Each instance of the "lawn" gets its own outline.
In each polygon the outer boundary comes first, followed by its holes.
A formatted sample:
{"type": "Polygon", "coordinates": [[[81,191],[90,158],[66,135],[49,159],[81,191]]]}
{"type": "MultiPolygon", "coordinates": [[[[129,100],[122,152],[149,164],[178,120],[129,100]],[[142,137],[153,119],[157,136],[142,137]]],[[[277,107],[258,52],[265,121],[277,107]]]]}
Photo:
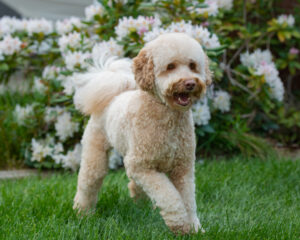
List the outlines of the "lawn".
{"type": "Polygon", "coordinates": [[[84,218],[78,218],[72,210],[72,202],[75,192],[77,175],[73,174],[58,174],[47,177],[34,177],[21,180],[8,180],[0,182],[0,239],[114,239],[223,239],[299,239],[300,233],[300,160],[270,159],[266,160],[252,159],[246,160],[239,156],[231,160],[211,160],[197,165],[196,170],[198,214],[207,233],[189,236],[174,236],[165,225],[159,214],[158,209],[153,210],[151,203],[147,200],[142,200],[134,204],[129,196],[127,188],[128,180],[123,170],[110,173],[106,179],[100,194],[95,214],[84,218]]]}

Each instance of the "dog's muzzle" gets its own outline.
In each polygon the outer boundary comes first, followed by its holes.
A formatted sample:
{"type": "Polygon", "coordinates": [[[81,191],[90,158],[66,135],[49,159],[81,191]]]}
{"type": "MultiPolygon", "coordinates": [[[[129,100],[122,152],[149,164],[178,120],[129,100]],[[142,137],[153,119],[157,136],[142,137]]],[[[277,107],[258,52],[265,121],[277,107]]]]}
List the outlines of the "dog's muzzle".
{"type": "Polygon", "coordinates": [[[191,106],[193,101],[194,100],[200,98],[200,97],[205,91],[205,84],[202,83],[199,79],[195,78],[190,78],[186,79],[180,79],[177,83],[173,84],[172,88],[169,95],[172,101],[173,101],[173,105],[176,105],[182,108],[187,108],[191,106]]]}

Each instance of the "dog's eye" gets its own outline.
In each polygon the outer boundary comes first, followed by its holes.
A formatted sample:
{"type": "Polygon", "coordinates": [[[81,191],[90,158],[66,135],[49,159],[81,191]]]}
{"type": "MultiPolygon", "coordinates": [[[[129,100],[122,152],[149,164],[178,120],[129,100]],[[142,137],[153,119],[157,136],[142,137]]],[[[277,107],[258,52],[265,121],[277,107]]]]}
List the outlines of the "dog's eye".
{"type": "Polygon", "coordinates": [[[189,68],[192,70],[196,70],[196,64],[193,62],[192,61],[189,65],[189,68]]]}
{"type": "Polygon", "coordinates": [[[171,63],[167,65],[167,70],[172,70],[176,68],[176,65],[173,63],[171,63]]]}

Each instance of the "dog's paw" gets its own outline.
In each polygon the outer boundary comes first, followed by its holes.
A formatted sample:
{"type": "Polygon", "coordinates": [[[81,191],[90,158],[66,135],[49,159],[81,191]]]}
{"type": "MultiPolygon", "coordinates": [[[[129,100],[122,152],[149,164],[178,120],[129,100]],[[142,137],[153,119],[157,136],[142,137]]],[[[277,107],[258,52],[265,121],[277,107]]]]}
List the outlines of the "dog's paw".
{"type": "Polygon", "coordinates": [[[191,232],[191,226],[188,224],[185,224],[181,225],[174,225],[170,226],[170,225],[168,226],[173,233],[177,235],[181,235],[188,234],[191,232]]]}
{"type": "Polygon", "coordinates": [[[176,221],[175,222],[173,217],[173,221],[166,221],[167,226],[169,227],[171,231],[177,235],[181,235],[188,234],[192,232],[192,225],[191,225],[189,220],[187,216],[183,216],[179,217],[179,215],[176,219],[176,221]]]}
{"type": "Polygon", "coordinates": [[[97,202],[93,199],[89,199],[82,194],[81,194],[77,192],[75,197],[74,200],[73,208],[75,211],[81,215],[86,215],[93,212],[93,208],[96,203],[97,202]]]}
{"type": "Polygon", "coordinates": [[[191,227],[192,225],[192,230],[194,233],[198,233],[200,231],[203,233],[205,233],[205,230],[203,229],[201,224],[197,216],[194,216],[192,219],[191,227]]]}

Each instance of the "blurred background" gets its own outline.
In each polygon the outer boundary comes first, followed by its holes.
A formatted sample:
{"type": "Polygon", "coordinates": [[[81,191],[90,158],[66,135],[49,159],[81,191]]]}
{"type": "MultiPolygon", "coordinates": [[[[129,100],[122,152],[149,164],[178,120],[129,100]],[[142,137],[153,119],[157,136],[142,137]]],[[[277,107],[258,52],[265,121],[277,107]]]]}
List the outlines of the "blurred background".
{"type": "MultiPolygon", "coordinates": [[[[200,0],[196,1],[118,0],[95,1],[91,0],[0,0],[0,156],[0,168],[16,168],[21,167],[78,169],[80,162],[80,140],[86,123],[88,119],[76,110],[73,104],[74,83],[72,79],[72,75],[86,70],[99,53],[106,51],[113,56],[133,58],[146,43],[163,33],[172,32],[183,32],[195,38],[203,47],[210,59],[210,67],[214,75],[214,84],[205,98],[195,104],[192,109],[197,137],[197,155],[199,159],[214,156],[231,156],[235,154],[263,157],[272,151],[272,147],[283,149],[290,152],[299,151],[300,141],[300,77],[299,51],[300,47],[300,0],[281,1],[277,0],[200,0]]],[[[112,169],[122,166],[122,159],[112,150],[110,157],[112,169]]]]}
{"type": "Polygon", "coordinates": [[[94,0],[0,0],[0,17],[5,15],[10,16],[22,17],[41,18],[43,17],[49,19],[61,19],[72,16],[84,17],[84,13],[83,9],[88,5],[92,4],[94,0]]]}

